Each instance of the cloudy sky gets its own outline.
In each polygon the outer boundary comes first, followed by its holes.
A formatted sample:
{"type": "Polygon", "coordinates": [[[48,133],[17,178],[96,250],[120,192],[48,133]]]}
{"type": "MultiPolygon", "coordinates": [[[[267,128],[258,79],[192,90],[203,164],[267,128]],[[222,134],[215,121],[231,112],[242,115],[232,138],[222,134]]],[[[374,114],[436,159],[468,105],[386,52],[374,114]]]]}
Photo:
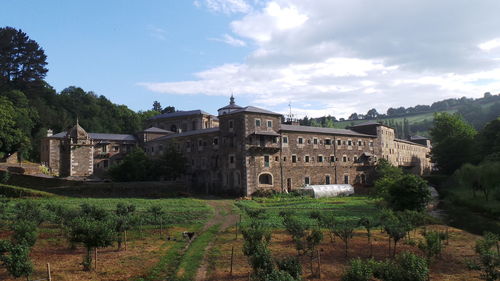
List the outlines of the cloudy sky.
{"type": "Polygon", "coordinates": [[[35,1],[5,0],[0,15],[0,25],[21,28],[44,48],[49,58],[49,73],[46,79],[59,91],[70,85],[76,85],[106,96],[116,103],[125,104],[135,110],[149,109],[154,100],[185,110],[199,108],[213,113],[227,103],[228,96],[233,92],[239,105],[251,104],[286,114],[290,102],[296,115],[346,117],[353,112],[363,113],[374,107],[383,113],[390,107],[425,104],[451,97],[480,97],[487,91],[497,94],[500,90],[500,0],[413,0],[313,0],[276,0],[272,1],[256,0],[108,1],[35,1]]]}

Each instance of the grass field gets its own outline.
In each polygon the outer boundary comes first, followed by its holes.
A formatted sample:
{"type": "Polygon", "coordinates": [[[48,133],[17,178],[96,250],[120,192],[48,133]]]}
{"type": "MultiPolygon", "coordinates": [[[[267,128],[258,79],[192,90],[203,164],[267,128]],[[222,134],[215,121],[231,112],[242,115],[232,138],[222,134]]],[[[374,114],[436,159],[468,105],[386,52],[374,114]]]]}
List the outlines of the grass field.
{"type": "MultiPolygon", "coordinates": [[[[292,210],[304,221],[309,224],[316,224],[316,221],[308,217],[314,211],[318,211],[332,214],[340,220],[358,220],[363,217],[372,217],[377,216],[378,212],[376,205],[377,200],[374,200],[365,196],[359,196],[332,198],[322,198],[316,199],[307,197],[278,196],[271,198],[257,198],[247,201],[239,201],[236,205],[243,209],[246,208],[262,208],[266,210],[267,215],[266,222],[271,226],[277,228],[283,227],[282,223],[282,219],[278,214],[284,210],[292,210]]],[[[247,218],[243,213],[243,223],[247,218]]]]}
{"type": "MultiPolygon", "coordinates": [[[[157,225],[134,226],[128,233],[128,247],[119,251],[115,245],[99,249],[98,269],[90,272],[82,271],[81,263],[85,250],[82,245],[70,249],[64,228],[48,221],[42,223],[39,228],[38,239],[30,254],[36,270],[31,279],[37,280],[44,277],[47,262],[51,264],[53,280],[103,280],[110,281],[203,280],[248,280],[251,269],[247,259],[242,252],[243,241],[238,222],[241,214],[242,225],[249,221],[244,209],[264,209],[266,214],[265,222],[273,229],[270,248],[273,258],[280,258],[298,255],[290,235],[284,229],[279,213],[284,210],[293,211],[305,224],[318,225],[309,216],[314,211],[333,214],[338,220],[358,220],[362,217],[377,217],[379,213],[378,201],[364,196],[317,199],[285,195],[247,200],[176,198],[148,199],[128,198],[124,199],[106,198],[75,198],[33,193],[28,189],[22,189],[24,196],[34,196],[33,200],[43,206],[57,204],[76,210],[82,203],[99,206],[111,212],[118,203],[134,204],[138,216],[149,216],[147,209],[153,206],[161,206],[165,213],[165,227],[161,232],[157,225]],[[195,240],[189,241],[182,237],[182,231],[195,231],[195,240]],[[232,252],[233,254],[233,270],[230,274],[232,252]]],[[[443,225],[429,225],[428,229],[449,230],[450,238],[442,255],[431,264],[431,280],[479,280],[479,272],[466,270],[465,261],[474,257],[474,242],[478,237],[466,232],[443,225]]],[[[321,278],[311,277],[309,259],[305,256],[299,256],[303,271],[303,280],[339,280],[351,257],[368,258],[366,229],[357,228],[349,246],[349,258],[344,258],[344,245],[339,239],[334,240],[325,229],[322,233],[324,237],[318,248],[321,254],[321,278]]],[[[380,260],[388,258],[388,236],[378,228],[373,230],[372,237],[374,258],[380,260]]],[[[11,232],[7,226],[15,221],[3,220],[0,225],[0,239],[9,239],[11,232]]],[[[414,243],[399,242],[398,251],[406,250],[422,255],[414,243]]],[[[13,198],[8,203],[7,213],[13,213],[14,206],[27,199],[13,198]]],[[[4,269],[0,267],[0,280],[15,281],[4,269]]],[[[413,239],[422,240],[417,231],[413,239]]]]}

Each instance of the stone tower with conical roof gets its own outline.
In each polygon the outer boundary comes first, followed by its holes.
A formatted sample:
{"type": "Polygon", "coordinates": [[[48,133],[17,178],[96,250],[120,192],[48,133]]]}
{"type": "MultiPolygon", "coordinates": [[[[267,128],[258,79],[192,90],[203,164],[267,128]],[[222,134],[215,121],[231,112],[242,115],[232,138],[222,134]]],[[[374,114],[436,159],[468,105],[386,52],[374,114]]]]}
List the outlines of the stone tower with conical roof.
{"type": "Polygon", "coordinates": [[[70,129],[61,143],[61,148],[60,155],[61,163],[60,176],[67,177],[86,177],[93,174],[93,161],[94,147],[93,142],[89,135],[79,124],[77,119],[76,125],[70,129]]]}

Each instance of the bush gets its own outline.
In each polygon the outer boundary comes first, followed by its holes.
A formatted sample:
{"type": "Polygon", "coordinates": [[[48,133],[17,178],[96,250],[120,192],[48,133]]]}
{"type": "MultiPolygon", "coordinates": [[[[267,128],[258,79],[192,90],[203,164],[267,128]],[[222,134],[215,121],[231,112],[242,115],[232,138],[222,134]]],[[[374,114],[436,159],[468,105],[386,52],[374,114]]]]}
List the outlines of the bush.
{"type": "Polygon", "coordinates": [[[429,277],[429,272],[428,265],[425,259],[418,256],[410,252],[402,252],[395,257],[397,258],[393,261],[386,261],[381,263],[376,266],[375,265],[374,276],[384,281],[427,281],[429,277]]]}
{"type": "Polygon", "coordinates": [[[302,268],[300,263],[298,259],[295,257],[290,256],[276,262],[279,270],[286,272],[296,280],[300,280],[301,278],[302,272],[302,268]]]}
{"type": "Polygon", "coordinates": [[[34,222],[21,220],[14,223],[11,227],[13,231],[12,237],[16,244],[19,244],[27,246],[29,248],[33,247],[36,242],[37,238],[37,227],[34,222]]]}
{"type": "Polygon", "coordinates": [[[344,281],[368,281],[373,279],[373,268],[372,263],[373,265],[374,261],[370,262],[366,262],[360,259],[361,258],[355,258],[357,259],[352,259],[350,262],[350,266],[344,273],[341,280],[344,281]]]}
{"type": "Polygon", "coordinates": [[[410,210],[423,211],[430,200],[431,196],[427,182],[420,177],[415,175],[404,175],[396,180],[393,184],[389,186],[388,191],[387,203],[389,204],[390,208],[397,211],[410,210]]]}

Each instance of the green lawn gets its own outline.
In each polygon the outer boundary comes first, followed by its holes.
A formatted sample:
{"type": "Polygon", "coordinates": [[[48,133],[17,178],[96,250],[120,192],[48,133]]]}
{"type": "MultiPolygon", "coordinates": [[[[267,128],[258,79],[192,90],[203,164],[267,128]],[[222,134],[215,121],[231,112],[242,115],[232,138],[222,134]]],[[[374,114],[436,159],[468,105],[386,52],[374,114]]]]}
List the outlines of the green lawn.
{"type": "MultiPolygon", "coordinates": [[[[255,198],[254,200],[240,201],[236,204],[242,209],[247,208],[265,208],[267,216],[266,221],[273,227],[283,227],[282,223],[282,219],[279,215],[280,211],[287,210],[292,210],[307,223],[312,224],[316,224],[315,220],[309,218],[311,211],[319,211],[326,214],[332,214],[340,220],[358,220],[362,217],[372,217],[377,215],[379,211],[376,206],[377,201],[365,196],[358,196],[331,198],[320,198],[281,196],[271,198],[255,198]]],[[[243,223],[247,218],[243,212],[243,223]]]]}

